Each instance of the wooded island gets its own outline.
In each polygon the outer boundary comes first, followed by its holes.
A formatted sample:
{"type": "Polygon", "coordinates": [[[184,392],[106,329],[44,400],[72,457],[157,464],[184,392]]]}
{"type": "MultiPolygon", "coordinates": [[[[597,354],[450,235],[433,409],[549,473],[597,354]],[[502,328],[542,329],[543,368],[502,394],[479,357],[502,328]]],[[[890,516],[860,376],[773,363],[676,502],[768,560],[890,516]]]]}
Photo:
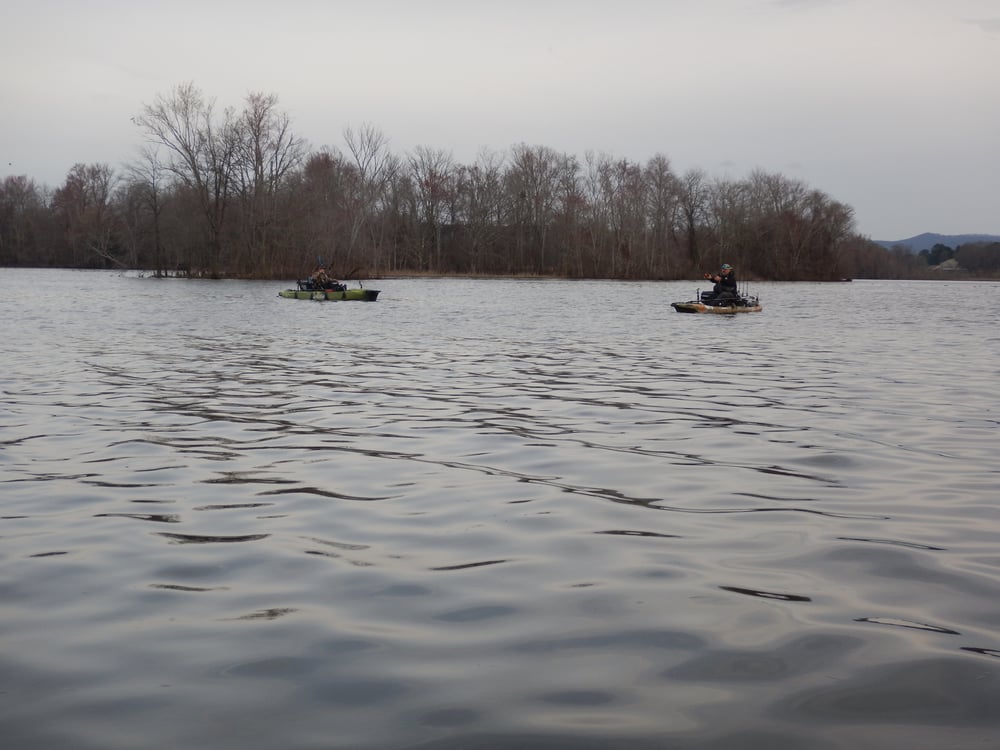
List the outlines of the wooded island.
{"type": "MultiPolygon", "coordinates": [[[[711,179],[698,168],[676,175],[667,157],[657,153],[644,164],[588,152],[582,159],[542,146],[515,145],[504,153],[483,150],[472,164],[458,164],[447,151],[422,146],[401,157],[391,152],[387,136],[371,125],[343,131],[345,149],[311,150],[294,132],[275,95],[249,94],[240,110],[217,108],[190,82],[158,97],[133,119],[145,142],[136,159],[117,170],[106,164],[76,164],[58,189],[40,186],[27,176],[7,176],[0,185],[0,265],[143,269],[166,275],[254,278],[297,278],[321,261],[341,276],[373,277],[405,274],[536,275],[572,278],[687,279],[724,261],[740,268],[740,279],[831,280],[846,278],[909,278],[927,276],[930,255],[885,248],[855,232],[853,208],[782,174],[755,171],[741,180],[711,179]]],[[[942,249],[969,271],[989,274],[1000,270],[1000,244],[942,249]]]]}

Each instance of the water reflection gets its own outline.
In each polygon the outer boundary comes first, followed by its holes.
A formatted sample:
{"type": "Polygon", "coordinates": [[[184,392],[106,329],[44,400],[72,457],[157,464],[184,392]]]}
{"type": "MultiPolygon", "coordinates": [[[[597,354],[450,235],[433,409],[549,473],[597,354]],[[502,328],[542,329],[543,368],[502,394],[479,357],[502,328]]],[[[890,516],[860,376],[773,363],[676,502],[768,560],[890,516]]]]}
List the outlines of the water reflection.
{"type": "Polygon", "coordinates": [[[96,513],[94,517],[117,517],[156,522],[161,523],[180,523],[180,516],[176,514],[152,514],[124,513],[121,512],[117,513],[96,513]]]}
{"type": "Polygon", "coordinates": [[[255,534],[222,536],[218,536],[157,532],[159,536],[169,539],[172,543],[187,544],[239,543],[238,542],[258,541],[267,538],[270,534],[255,534]]]}
{"type": "Polygon", "coordinates": [[[762,591],[731,586],[720,586],[720,589],[749,596],[793,602],[806,602],[813,601],[811,597],[802,595],[762,591]]]}

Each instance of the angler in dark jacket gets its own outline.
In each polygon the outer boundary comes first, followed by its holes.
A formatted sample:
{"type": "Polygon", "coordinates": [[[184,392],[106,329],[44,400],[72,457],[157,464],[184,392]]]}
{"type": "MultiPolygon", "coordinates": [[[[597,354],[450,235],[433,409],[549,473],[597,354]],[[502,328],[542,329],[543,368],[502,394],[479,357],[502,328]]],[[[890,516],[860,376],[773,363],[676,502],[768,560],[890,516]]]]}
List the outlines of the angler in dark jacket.
{"type": "Polygon", "coordinates": [[[735,273],[729,264],[723,263],[719,272],[714,274],[708,273],[704,274],[706,279],[713,281],[714,285],[712,301],[718,302],[738,299],[737,279],[735,273]]]}

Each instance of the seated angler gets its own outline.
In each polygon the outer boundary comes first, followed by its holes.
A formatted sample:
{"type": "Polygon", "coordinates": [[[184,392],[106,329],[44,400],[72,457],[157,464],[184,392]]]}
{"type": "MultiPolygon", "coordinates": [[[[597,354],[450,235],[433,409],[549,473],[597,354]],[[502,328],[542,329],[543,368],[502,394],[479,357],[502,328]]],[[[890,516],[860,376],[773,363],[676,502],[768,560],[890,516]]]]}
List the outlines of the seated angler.
{"type": "Polygon", "coordinates": [[[310,278],[310,279],[315,289],[325,289],[330,287],[331,280],[323,266],[318,266],[310,278]]]}
{"type": "Polygon", "coordinates": [[[708,272],[703,277],[714,282],[714,286],[711,301],[716,302],[731,301],[739,298],[736,276],[731,265],[724,263],[721,267],[719,272],[714,274],[708,272]]]}

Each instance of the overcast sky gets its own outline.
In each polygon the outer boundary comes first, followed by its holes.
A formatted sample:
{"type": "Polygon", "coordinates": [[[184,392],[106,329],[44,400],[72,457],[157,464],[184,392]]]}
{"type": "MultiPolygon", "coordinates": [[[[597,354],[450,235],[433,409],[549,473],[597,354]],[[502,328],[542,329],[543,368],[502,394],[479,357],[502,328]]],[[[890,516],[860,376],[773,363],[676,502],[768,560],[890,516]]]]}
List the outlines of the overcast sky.
{"type": "Polygon", "coordinates": [[[880,240],[902,239],[923,232],[1000,234],[1000,0],[272,0],[4,0],[0,6],[0,177],[23,175],[57,188],[75,162],[119,165],[133,158],[143,139],[129,119],[178,84],[192,82],[220,107],[241,105],[248,92],[276,94],[296,133],[314,147],[344,147],[343,129],[369,124],[381,130],[400,157],[419,145],[450,151],[458,162],[472,164],[482,148],[503,152],[520,142],[582,157],[589,150],[644,163],[655,154],[667,155],[677,174],[698,167],[713,177],[740,179],[756,168],[798,179],[855,209],[858,232],[880,240]]]}

